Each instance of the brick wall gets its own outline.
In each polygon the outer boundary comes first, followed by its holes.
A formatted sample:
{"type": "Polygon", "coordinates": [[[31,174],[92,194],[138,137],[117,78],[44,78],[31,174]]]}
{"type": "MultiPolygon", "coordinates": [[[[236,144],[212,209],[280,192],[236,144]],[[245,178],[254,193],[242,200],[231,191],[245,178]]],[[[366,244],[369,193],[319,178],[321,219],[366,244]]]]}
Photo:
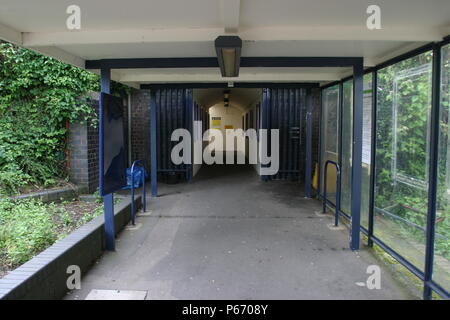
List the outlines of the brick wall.
{"type": "Polygon", "coordinates": [[[71,123],[69,129],[69,141],[70,163],[70,180],[76,184],[80,186],[87,187],[89,182],[88,166],[87,133],[87,128],[85,124],[79,123],[71,123]]]}
{"type": "Polygon", "coordinates": [[[131,93],[131,112],[132,116],[131,121],[131,143],[132,147],[131,152],[131,157],[132,161],[137,160],[143,160],[148,173],[150,170],[150,111],[149,107],[150,103],[150,90],[141,90],[133,89],[131,93]]]}
{"type": "MultiPolygon", "coordinates": [[[[98,164],[99,160],[98,147],[99,142],[98,137],[98,125],[81,121],[70,123],[69,130],[69,141],[70,163],[70,180],[77,185],[87,188],[88,192],[92,193],[96,191],[99,185],[98,164]]],[[[91,104],[93,110],[98,114],[99,101],[98,103],[99,93],[92,93],[91,96],[92,97],[91,104]]],[[[127,114],[127,106],[124,104],[124,128],[127,133],[127,122],[126,118],[127,114]]]]}
{"type": "MultiPolygon", "coordinates": [[[[99,146],[98,131],[98,126],[87,125],[87,142],[88,140],[87,149],[87,161],[88,177],[88,181],[87,186],[90,193],[95,192],[99,185],[99,175],[98,173],[99,161],[98,144],[99,146]]],[[[94,99],[93,103],[93,107],[96,112],[98,112],[98,101],[94,99]]]]}
{"type": "MultiPolygon", "coordinates": [[[[89,193],[95,192],[98,186],[98,126],[94,127],[91,123],[88,123],[81,121],[70,123],[69,128],[69,142],[70,164],[70,180],[77,185],[87,188],[89,193]]],[[[92,107],[97,113],[98,109],[98,94],[91,102],[92,107]]]]}

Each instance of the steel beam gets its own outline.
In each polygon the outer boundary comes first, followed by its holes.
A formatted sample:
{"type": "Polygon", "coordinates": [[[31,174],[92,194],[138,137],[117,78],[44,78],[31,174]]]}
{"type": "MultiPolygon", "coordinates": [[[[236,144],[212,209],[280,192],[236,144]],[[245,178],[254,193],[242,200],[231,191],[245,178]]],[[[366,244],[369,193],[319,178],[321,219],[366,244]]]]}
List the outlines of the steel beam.
{"type": "Polygon", "coordinates": [[[369,205],[368,228],[368,246],[373,248],[373,239],[372,239],[374,232],[374,221],[375,199],[375,185],[376,181],[375,176],[376,154],[376,146],[377,118],[377,73],[375,70],[372,74],[372,102],[371,125],[371,151],[370,178],[369,205]]]}
{"type": "Polygon", "coordinates": [[[352,165],[351,188],[351,221],[350,225],[351,229],[350,240],[350,248],[353,250],[359,250],[360,246],[360,223],[361,201],[361,186],[362,164],[362,151],[363,119],[363,79],[364,73],[363,62],[354,65],[353,70],[354,75],[353,90],[354,103],[353,106],[353,132],[352,165]]]}
{"type": "MultiPolygon", "coordinates": [[[[113,193],[109,193],[103,197],[104,205],[104,219],[105,241],[105,246],[106,250],[113,251],[115,250],[115,237],[114,214],[114,200],[113,193]]],[[[99,162],[100,160],[99,169],[99,177],[103,177],[104,173],[103,160],[104,160],[103,153],[104,140],[103,125],[103,110],[99,110],[100,123],[99,130],[99,162]]],[[[110,68],[106,67],[101,67],[101,92],[110,94],[110,82],[111,72],[110,68]]]]}
{"type": "MultiPolygon", "coordinates": [[[[261,122],[261,129],[265,129],[268,131],[269,127],[270,109],[270,93],[271,95],[270,89],[264,87],[263,92],[262,101],[261,122]]],[[[270,151],[270,143],[268,143],[268,141],[271,141],[270,138],[269,132],[267,132],[267,149],[269,155],[270,151]]],[[[264,182],[269,180],[269,176],[265,175],[262,175],[261,178],[264,182]]],[[[265,164],[261,164],[261,167],[267,167],[267,165],[265,164]]],[[[243,119],[243,123],[242,127],[244,128],[244,116],[243,119]]],[[[261,137],[259,137],[259,141],[261,144],[261,137]]],[[[261,148],[261,146],[258,147],[261,148]]]]}
{"type": "MultiPolygon", "coordinates": [[[[185,97],[186,117],[186,127],[187,129],[190,133],[193,138],[194,136],[194,128],[193,124],[194,120],[194,113],[193,96],[192,89],[186,89],[184,93],[185,97]]],[[[191,182],[193,177],[193,159],[192,157],[191,160],[191,164],[186,164],[186,178],[188,182],[191,182]]],[[[194,142],[192,138],[191,143],[191,147],[193,151],[193,144],[194,142]]],[[[193,153],[190,155],[193,157],[193,153]]]]}
{"type": "Polygon", "coordinates": [[[229,86],[229,84],[224,82],[216,82],[214,83],[163,83],[141,84],[139,89],[148,89],[152,90],[161,89],[165,89],[169,88],[174,89],[199,89],[206,88],[204,89],[217,88],[229,89],[238,88],[279,88],[286,89],[290,88],[294,89],[299,88],[319,88],[319,83],[302,82],[292,83],[260,82],[233,82],[232,86],[229,86]]]}
{"type": "MultiPolygon", "coordinates": [[[[133,58],[113,59],[89,60],[85,62],[85,69],[101,69],[102,66],[106,66],[112,69],[126,69],[149,68],[218,68],[219,64],[216,57],[199,57],[197,58],[133,58]]],[[[265,67],[269,68],[292,67],[351,67],[364,61],[359,57],[241,57],[240,67],[265,67]]]]}
{"type": "Polygon", "coordinates": [[[433,45],[433,52],[432,85],[432,96],[430,141],[430,149],[429,172],[428,207],[427,211],[426,238],[424,280],[424,285],[423,298],[427,300],[432,299],[432,289],[429,285],[429,282],[432,281],[434,258],[435,236],[435,227],[437,204],[438,167],[439,149],[439,130],[440,108],[440,101],[441,65],[441,47],[437,45],[433,45]]]}

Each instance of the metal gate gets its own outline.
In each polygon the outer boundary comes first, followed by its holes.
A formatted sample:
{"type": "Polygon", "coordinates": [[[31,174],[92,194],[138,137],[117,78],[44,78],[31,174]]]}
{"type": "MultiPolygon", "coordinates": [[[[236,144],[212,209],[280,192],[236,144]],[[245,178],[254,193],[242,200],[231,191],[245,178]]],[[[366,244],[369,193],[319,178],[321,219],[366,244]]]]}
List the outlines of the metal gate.
{"type": "MultiPolygon", "coordinates": [[[[306,89],[301,88],[289,89],[279,89],[267,88],[263,90],[262,127],[269,129],[279,129],[279,170],[277,174],[272,176],[265,176],[265,179],[288,180],[304,180],[304,171],[305,159],[304,155],[306,119],[306,89]]],[[[269,147],[270,152],[276,151],[269,147]]]]}
{"type": "Polygon", "coordinates": [[[173,131],[179,128],[183,128],[189,130],[192,137],[193,125],[193,106],[192,89],[158,89],[155,94],[156,98],[157,114],[157,134],[158,138],[157,153],[158,157],[157,162],[158,179],[166,180],[171,176],[176,175],[178,180],[190,180],[192,177],[192,164],[187,164],[175,165],[171,160],[171,150],[178,142],[171,141],[171,135],[173,131]]]}

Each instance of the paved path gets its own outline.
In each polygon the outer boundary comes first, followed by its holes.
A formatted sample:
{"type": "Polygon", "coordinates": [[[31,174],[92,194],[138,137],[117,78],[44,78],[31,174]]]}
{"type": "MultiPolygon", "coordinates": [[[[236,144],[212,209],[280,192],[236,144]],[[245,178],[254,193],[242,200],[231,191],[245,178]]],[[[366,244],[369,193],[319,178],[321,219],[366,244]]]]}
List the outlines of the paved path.
{"type": "Polygon", "coordinates": [[[138,218],[139,227],[135,230],[124,230],[117,240],[117,252],[107,252],[82,280],[82,289],[68,294],[67,299],[83,299],[93,289],[148,290],[147,299],[406,299],[413,298],[391,276],[388,271],[382,270],[382,290],[371,290],[356,284],[367,280],[366,268],[378,261],[367,251],[353,252],[348,249],[348,230],[330,230],[328,224],[332,223],[332,217],[318,217],[314,211],[320,211],[320,202],[304,198],[297,183],[284,181],[262,182],[250,167],[242,166],[204,166],[191,184],[161,185],[159,197],[148,202],[153,214],[138,218]]]}

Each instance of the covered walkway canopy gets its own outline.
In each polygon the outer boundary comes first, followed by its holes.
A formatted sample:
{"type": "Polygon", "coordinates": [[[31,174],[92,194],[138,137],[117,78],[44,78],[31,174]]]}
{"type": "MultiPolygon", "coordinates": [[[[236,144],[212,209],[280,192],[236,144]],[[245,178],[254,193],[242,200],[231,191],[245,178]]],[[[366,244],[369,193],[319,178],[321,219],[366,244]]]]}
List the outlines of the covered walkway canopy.
{"type": "MultiPolygon", "coordinates": [[[[359,250],[361,231],[368,236],[369,245],[378,244],[424,282],[424,298],[431,298],[432,290],[443,297],[449,298],[448,263],[448,221],[449,167],[446,149],[448,132],[441,132],[440,121],[448,126],[448,81],[450,18],[450,4],[448,0],[381,0],[376,2],[381,10],[381,29],[370,30],[367,25],[369,0],[320,1],[316,0],[191,0],[77,1],[81,14],[80,29],[68,30],[66,22],[72,13],[66,11],[73,1],[42,1],[2,0],[0,15],[0,38],[77,66],[101,73],[103,92],[109,92],[110,78],[137,88],[176,87],[190,88],[239,87],[264,88],[290,86],[321,89],[321,136],[318,172],[323,175],[325,161],[336,161],[342,169],[341,215],[349,219],[351,228],[350,248],[359,250]],[[221,77],[213,40],[222,35],[236,35],[242,39],[239,77],[221,77]],[[416,115],[421,122],[412,126],[410,115],[416,115]],[[415,160],[421,165],[410,165],[415,160]]],[[[156,142],[156,100],[153,92],[151,102],[152,141],[156,142]]],[[[152,192],[156,196],[156,143],[152,144],[152,192]]],[[[306,163],[306,190],[310,189],[312,166],[310,140],[306,163]]],[[[266,94],[262,100],[262,113],[270,108],[266,94]]],[[[318,183],[319,195],[323,195],[323,176],[318,183]]],[[[337,198],[328,203],[335,207],[337,198]]]]}
{"type": "MultiPolygon", "coordinates": [[[[371,67],[430,42],[442,40],[444,36],[450,34],[448,1],[443,0],[425,1],[421,0],[377,1],[381,9],[382,30],[369,30],[366,25],[367,8],[373,2],[364,0],[320,1],[228,0],[156,1],[134,0],[129,2],[119,1],[76,1],[81,10],[81,24],[79,30],[68,30],[66,24],[69,14],[65,12],[72,2],[44,0],[38,2],[3,0],[0,15],[0,38],[30,48],[77,66],[84,68],[87,61],[107,59],[164,58],[193,58],[216,57],[213,42],[216,37],[225,34],[238,34],[243,41],[242,57],[363,57],[365,67],[371,67]]],[[[159,67],[155,69],[139,68],[113,70],[111,79],[135,85],[146,83],[177,82],[223,82],[224,80],[214,67],[179,69],[175,65],[168,68],[159,67]]],[[[349,69],[332,68],[315,70],[310,68],[300,70],[288,66],[271,68],[242,66],[239,78],[226,80],[254,82],[258,81],[297,82],[310,81],[323,82],[341,79],[351,73],[349,69]]]]}

